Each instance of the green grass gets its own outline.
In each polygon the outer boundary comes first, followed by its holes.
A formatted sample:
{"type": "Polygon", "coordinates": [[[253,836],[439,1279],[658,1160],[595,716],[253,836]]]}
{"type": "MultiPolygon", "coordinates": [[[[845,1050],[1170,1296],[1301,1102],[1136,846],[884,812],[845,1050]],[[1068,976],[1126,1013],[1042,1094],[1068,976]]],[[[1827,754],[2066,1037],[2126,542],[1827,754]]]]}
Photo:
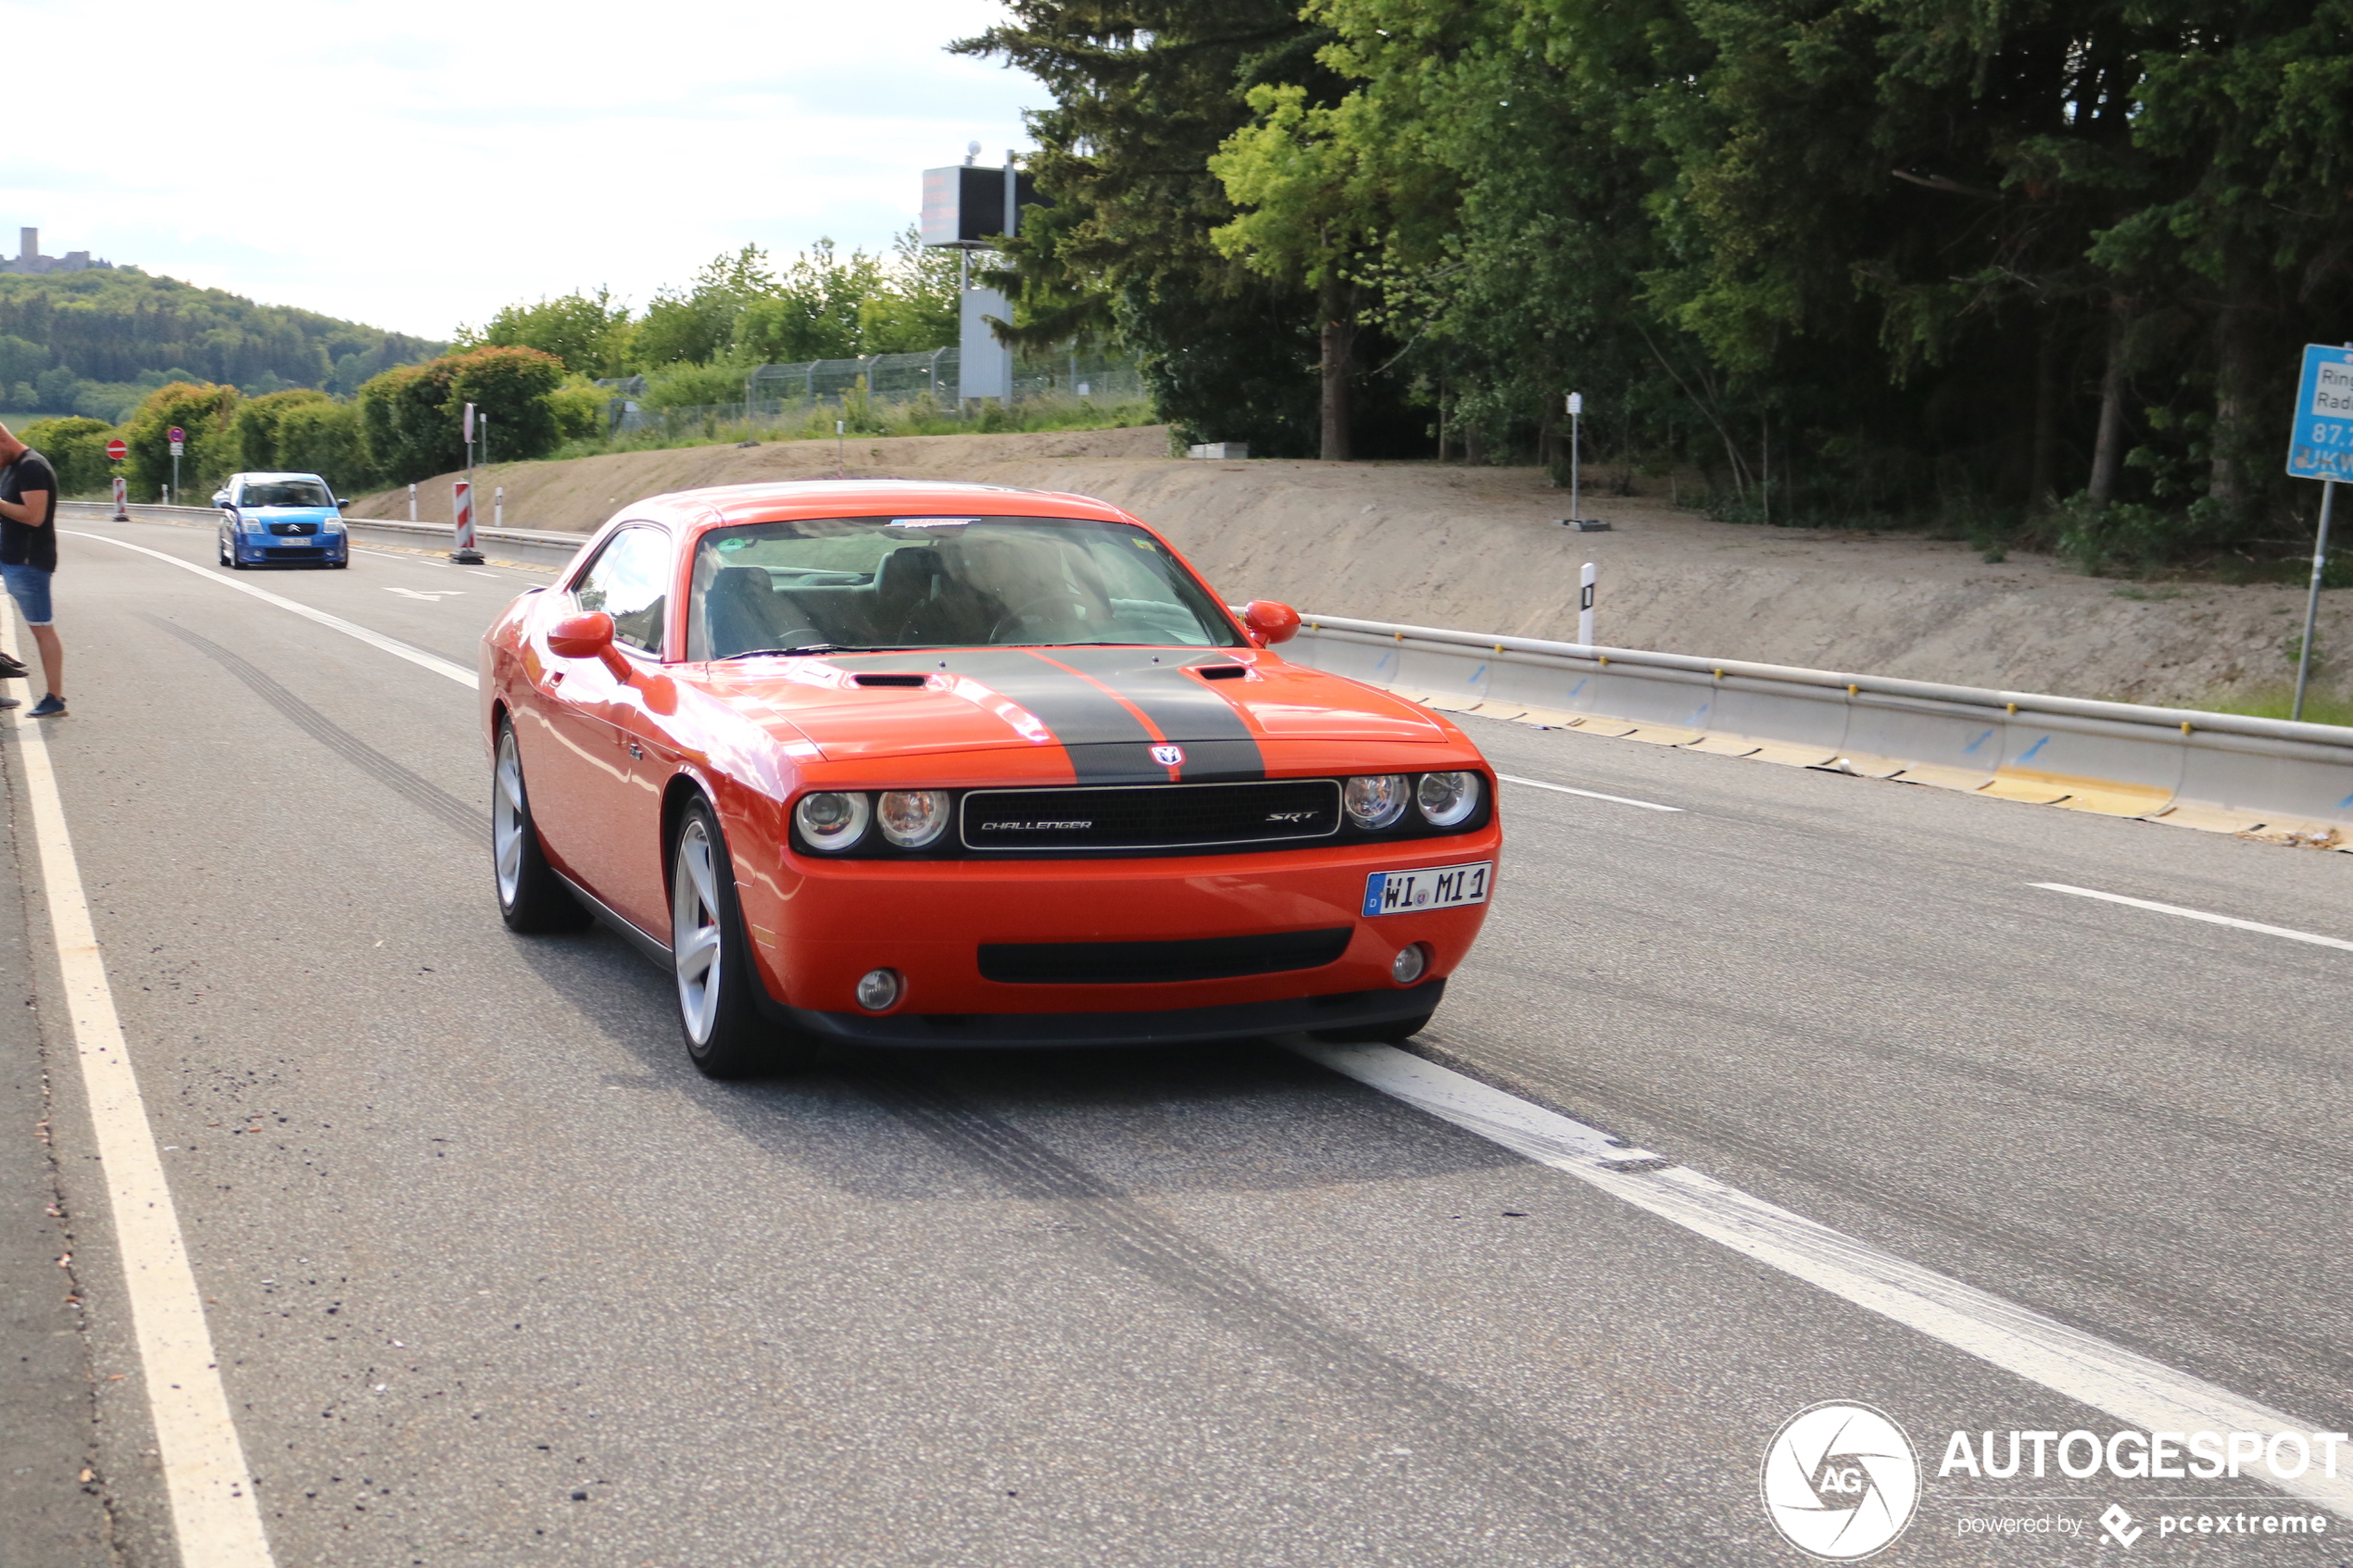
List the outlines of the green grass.
{"type": "Polygon", "coordinates": [[[962,418],[925,395],[904,403],[875,404],[853,393],[840,405],[819,405],[801,416],[777,420],[709,420],[675,427],[568,443],[552,456],[560,459],[615,453],[758,442],[832,439],[837,420],[844,422],[848,438],[982,433],[1036,433],[1137,427],[1159,422],[1148,402],[1105,403],[1072,397],[1049,396],[1026,399],[1007,409],[990,402],[975,413],[962,418]]]}
{"type": "MultiPolygon", "coordinates": [[[[2201,705],[2212,711],[2284,720],[2289,718],[2293,701],[2293,685],[2247,693],[2228,693],[2215,697],[2201,705]]],[[[2303,721],[2353,727],[2353,696],[2309,688],[2303,714],[2303,721]]]]}

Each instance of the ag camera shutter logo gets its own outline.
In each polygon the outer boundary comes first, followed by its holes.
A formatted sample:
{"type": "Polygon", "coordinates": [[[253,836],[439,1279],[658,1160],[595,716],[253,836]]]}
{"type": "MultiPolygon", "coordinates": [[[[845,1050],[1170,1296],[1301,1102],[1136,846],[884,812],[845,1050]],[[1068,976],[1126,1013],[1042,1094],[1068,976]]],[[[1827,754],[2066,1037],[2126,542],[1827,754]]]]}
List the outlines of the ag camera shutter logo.
{"type": "Polygon", "coordinates": [[[1911,1522],[1920,1492],[1919,1466],[1916,1449],[1895,1421],[1871,1406],[1847,1401],[1827,1401],[1805,1409],[1785,1422],[1768,1446],[1759,1481],[1765,1511],[1780,1536],[1796,1549],[1822,1561],[1843,1562],[1868,1558],[1897,1539],[1911,1522]]]}

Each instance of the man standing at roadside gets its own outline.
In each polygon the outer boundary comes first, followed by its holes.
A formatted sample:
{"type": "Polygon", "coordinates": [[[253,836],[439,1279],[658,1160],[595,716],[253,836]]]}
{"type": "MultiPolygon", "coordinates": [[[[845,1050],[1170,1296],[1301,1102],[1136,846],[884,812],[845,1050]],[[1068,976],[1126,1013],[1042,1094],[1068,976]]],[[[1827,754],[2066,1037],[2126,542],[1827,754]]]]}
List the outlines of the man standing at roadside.
{"type": "Polygon", "coordinates": [[[57,559],[55,521],[57,483],[54,469],[44,456],[23,445],[5,425],[0,425],[0,578],[31,630],[41,659],[48,693],[30,712],[33,718],[59,717],[67,711],[62,691],[63,651],[53,623],[50,588],[57,559]]]}

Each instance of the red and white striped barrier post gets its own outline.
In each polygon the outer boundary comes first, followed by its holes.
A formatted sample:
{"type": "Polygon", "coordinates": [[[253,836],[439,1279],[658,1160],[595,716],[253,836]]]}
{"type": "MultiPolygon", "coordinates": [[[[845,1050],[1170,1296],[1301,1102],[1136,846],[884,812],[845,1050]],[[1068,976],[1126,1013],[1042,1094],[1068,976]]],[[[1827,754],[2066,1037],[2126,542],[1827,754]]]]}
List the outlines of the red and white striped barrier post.
{"type": "Polygon", "coordinates": [[[111,487],[114,507],[113,521],[130,521],[127,509],[127,483],[124,477],[118,475],[112,479],[111,487]]]}
{"type": "Polygon", "coordinates": [[[451,560],[462,563],[478,564],[484,559],[476,545],[471,482],[459,479],[453,483],[455,540],[450,555],[451,560]]]}

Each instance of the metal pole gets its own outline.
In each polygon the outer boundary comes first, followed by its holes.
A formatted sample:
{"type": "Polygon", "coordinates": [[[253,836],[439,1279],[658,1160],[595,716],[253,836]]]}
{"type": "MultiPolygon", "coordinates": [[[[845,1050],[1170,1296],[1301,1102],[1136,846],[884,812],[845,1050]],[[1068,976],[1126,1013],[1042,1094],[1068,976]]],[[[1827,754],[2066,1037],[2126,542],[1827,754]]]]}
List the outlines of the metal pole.
{"type": "Polygon", "coordinates": [[[1573,411],[1571,415],[1572,426],[1571,447],[1572,492],[1570,515],[1572,523],[1581,520],[1579,498],[1580,475],[1579,459],[1581,412],[1573,411]]]}
{"type": "Polygon", "coordinates": [[[1580,595],[1578,641],[1580,646],[1590,647],[1594,646],[1594,614],[1597,571],[1596,563],[1588,562],[1583,565],[1580,575],[1580,595]]]}
{"type": "Polygon", "coordinates": [[[172,455],[172,470],[173,477],[170,489],[170,495],[176,497],[181,494],[180,472],[180,455],[176,449],[172,455]]]}
{"type": "Polygon", "coordinates": [[[2318,608],[2325,568],[2327,546],[2336,481],[2324,481],[2317,533],[2291,719],[2300,721],[2305,701],[2308,680],[2312,662],[2318,608]]]}

